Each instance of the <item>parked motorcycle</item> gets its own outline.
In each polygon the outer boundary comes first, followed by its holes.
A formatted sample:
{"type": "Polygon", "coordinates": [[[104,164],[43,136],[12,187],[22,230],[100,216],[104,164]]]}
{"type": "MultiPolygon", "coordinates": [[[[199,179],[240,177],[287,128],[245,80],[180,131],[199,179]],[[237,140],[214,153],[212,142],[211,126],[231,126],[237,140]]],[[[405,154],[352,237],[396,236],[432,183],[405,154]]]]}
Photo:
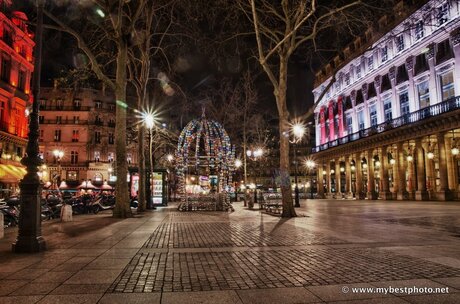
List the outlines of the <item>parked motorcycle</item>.
{"type": "Polygon", "coordinates": [[[92,202],[90,206],[90,210],[95,214],[96,214],[100,211],[109,210],[114,208],[115,206],[115,196],[111,195],[100,195],[92,202]]]}
{"type": "Polygon", "coordinates": [[[19,198],[17,197],[10,197],[10,198],[6,200],[2,200],[0,203],[0,212],[2,212],[4,216],[4,224],[3,222],[4,227],[9,227],[18,225],[19,219],[19,198]]]}
{"type": "Polygon", "coordinates": [[[73,198],[67,201],[67,203],[71,205],[72,207],[73,214],[85,214],[89,213],[94,212],[94,210],[90,208],[93,201],[93,197],[88,194],[86,194],[81,196],[73,198]]]}

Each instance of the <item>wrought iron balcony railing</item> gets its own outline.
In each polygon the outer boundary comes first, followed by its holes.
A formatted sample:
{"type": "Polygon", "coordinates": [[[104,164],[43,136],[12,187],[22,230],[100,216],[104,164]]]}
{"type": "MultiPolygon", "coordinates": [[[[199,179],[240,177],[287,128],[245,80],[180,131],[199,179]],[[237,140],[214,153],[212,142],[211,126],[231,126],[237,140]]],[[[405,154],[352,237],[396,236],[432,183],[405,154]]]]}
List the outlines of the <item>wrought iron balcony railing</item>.
{"type": "Polygon", "coordinates": [[[312,152],[314,153],[326,150],[333,147],[351,142],[393,129],[435,116],[455,110],[460,109],[460,96],[457,96],[437,104],[427,107],[418,110],[382,123],[378,125],[365,129],[328,142],[324,144],[312,148],[312,152]]]}

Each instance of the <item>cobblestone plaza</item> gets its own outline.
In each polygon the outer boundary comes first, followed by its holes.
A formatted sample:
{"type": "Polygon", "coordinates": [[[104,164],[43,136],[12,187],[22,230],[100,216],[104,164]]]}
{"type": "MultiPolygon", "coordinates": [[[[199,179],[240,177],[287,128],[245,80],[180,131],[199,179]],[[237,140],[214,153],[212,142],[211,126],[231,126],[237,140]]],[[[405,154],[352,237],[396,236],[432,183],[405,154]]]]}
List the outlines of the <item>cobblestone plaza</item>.
{"type": "Polygon", "coordinates": [[[460,303],[460,266],[459,251],[460,203],[310,200],[301,202],[300,217],[287,220],[243,208],[240,203],[235,203],[236,211],[232,213],[214,212],[178,212],[174,205],[125,220],[112,219],[109,214],[77,217],[73,223],[48,222],[44,224],[44,234],[50,249],[44,253],[32,255],[15,255],[9,252],[16,230],[9,230],[0,242],[0,303],[266,303],[460,303]],[[407,291],[397,292],[388,288],[426,288],[421,292],[407,291]]]}

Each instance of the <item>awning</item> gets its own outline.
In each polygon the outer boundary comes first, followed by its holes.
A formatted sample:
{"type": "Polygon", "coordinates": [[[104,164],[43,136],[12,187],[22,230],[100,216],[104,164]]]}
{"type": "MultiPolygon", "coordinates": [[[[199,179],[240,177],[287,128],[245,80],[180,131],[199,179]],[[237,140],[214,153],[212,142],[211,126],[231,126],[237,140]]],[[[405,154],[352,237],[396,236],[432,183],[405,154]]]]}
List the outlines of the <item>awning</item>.
{"type": "Polygon", "coordinates": [[[26,173],[26,169],[25,168],[12,165],[0,164],[0,182],[5,183],[17,183],[23,178],[26,173]]]}

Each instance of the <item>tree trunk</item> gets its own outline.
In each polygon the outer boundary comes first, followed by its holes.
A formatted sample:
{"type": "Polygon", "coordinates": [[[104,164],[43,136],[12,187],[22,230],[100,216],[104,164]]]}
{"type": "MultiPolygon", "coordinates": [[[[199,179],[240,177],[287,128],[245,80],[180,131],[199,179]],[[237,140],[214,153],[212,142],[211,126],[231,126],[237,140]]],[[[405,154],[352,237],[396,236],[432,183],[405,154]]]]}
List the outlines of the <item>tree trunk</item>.
{"type": "Polygon", "coordinates": [[[119,218],[124,218],[132,216],[127,178],[128,172],[128,166],[126,156],[126,118],[127,104],[126,97],[127,75],[126,71],[128,60],[128,50],[127,43],[122,36],[119,40],[117,59],[116,82],[115,96],[116,98],[116,126],[115,133],[116,155],[116,174],[117,178],[116,183],[116,204],[113,212],[113,216],[119,218]]]}
{"type": "Polygon", "coordinates": [[[280,169],[281,189],[283,201],[283,208],[282,217],[295,217],[297,216],[294,208],[292,196],[292,191],[290,179],[289,140],[289,114],[286,101],[287,83],[287,62],[280,59],[279,82],[278,88],[275,89],[275,94],[279,116],[279,125],[280,147],[280,169]]]}

